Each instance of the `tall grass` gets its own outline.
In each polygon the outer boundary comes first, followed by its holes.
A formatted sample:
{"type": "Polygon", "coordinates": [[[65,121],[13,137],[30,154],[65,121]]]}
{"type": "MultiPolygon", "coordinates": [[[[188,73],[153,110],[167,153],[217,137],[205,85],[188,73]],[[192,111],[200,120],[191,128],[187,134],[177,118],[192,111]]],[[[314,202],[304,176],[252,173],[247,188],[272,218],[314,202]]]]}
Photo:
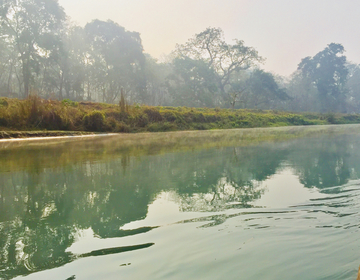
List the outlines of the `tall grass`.
{"type": "Polygon", "coordinates": [[[141,106],[120,105],[86,102],[75,102],[68,100],[59,101],[42,99],[36,96],[31,96],[27,99],[23,100],[4,98],[0,98],[0,129],[5,130],[57,130],[123,132],[130,132],[192,130],[201,130],[231,128],[244,128],[300,125],[360,123],[360,115],[304,113],[296,113],[273,111],[251,110],[237,110],[213,108],[163,107],[141,106]]]}

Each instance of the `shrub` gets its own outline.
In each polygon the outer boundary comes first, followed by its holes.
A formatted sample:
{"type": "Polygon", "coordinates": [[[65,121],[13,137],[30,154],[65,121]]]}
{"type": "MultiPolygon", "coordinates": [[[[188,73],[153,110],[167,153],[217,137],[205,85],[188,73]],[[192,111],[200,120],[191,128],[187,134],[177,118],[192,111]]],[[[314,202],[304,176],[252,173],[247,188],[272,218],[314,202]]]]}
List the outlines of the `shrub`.
{"type": "Polygon", "coordinates": [[[91,131],[104,131],[105,129],[105,117],[103,113],[99,111],[95,110],[94,111],[85,115],[83,119],[83,124],[85,129],[91,131]]]}
{"type": "Polygon", "coordinates": [[[119,118],[121,121],[125,121],[129,119],[130,114],[127,112],[120,112],[119,117],[119,118]]]}
{"type": "Polygon", "coordinates": [[[163,122],[165,123],[153,123],[148,126],[147,130],[151,132],[158,132],[173,131],[178,129],[178,128],[175,124],[167,122],[163,122]]]}
{"type": "MultiPolygon", "coordinates": [[[[29,112],[28,115],[28,124],[38,126],[42,119],[42,109],[43,109],[41,105],[42,101],[39,96],[34,95],[30,95],[26,101],[26,103],[22,109],[29,112]]],[[[27,114],[25,113],[20,114],[24,116],[27,114]]]]}
{"type": "Polygon", "coordinates": [[[356,114],[351,114],[353,115],[346,115],[342,117],[343,121],[343,122],[348,123],[359,123],[360,119],[360,115],[356,114]]]}
{"type": "Polygon", "coordinates": [[[195,125],[194,123],[194,128],[197,130],[204,130],[208,129],[206,125],[201,123],[196,123],[195,125]]]}
{"type": "Polygon", "coordinates": [[[8,100],[7,102],[6,98],[0,98],[0,107],[8,107],[8,100]]]}
{"type": "Polygon", "coordinates": [[[47,129],[58,130],[66,128],[67,127],[64,127],[62,118],[61,117],[57,112],[53,111],[46,111],[48,112],[43,112],[42,117],[38,125],[39,127],[47,129]]]}
{"type": "Polygon", "coordinates": [[[296,125],[307,125],[310,123],[305,120],[304,120],[302,116],[296,115],[290,115],[288,118],[288,120],[291,124],[296,125]]]}
{"type": "Polygon", "coordinates": [[[144,113],[147,114],[148,118],[149,121],[152,122],[157,122],[162,121],[163,118],[162,117],[160,113],[157,109],[153,108],[148,108],[144,110],[144,113]]]}
{"type": "Polygon", "coordinates": [[[194,113],[193,116],[193,118],[195,122],[199,122],[202,123],[206,121],[204,115],[201,113],[194,113]]]}
{"type": "Polygon", "coordinates": [[[115,132],[120,132],[127,133],[131,132],[131,127],[128,125],[122,122],[119,122],[116,127],[114,131],[115,132]]]}
{"type": "Polygon", "coordinates": [[[114,117],[107,117],[105,121],[106,132],[107,131],[116,131],[118,124],[118,123],[114,117]]]}
{"type": "Polygon", "coordinates": [[[135,122],[136,126],[141,127],[145,127],[149,122],[148,116],[145,114],[140,114],[135,117],[135,122]]]}
{"type": "Polygon", "coordinates": [[[65,106],[78,107],[79,103],[71,100],[69,99],[65,99],[61,101],[62,105],[65,106]]]}
{"type": "Polygon", "coordinates": [[[325,117],[324,115],[326,121],[331,124],[336,124],[336,120],[335,115],[334,113],[327,113],[326,115],[325,113],[325,117]]]}
{"type": "Polygon", "coordinates": [[[0,128],[1,126],[6,127],[8,125],[8,121],[7,120],[4,116],[0,116],[0,128]]]}
{"type": "Polygon", "coordinates": [[[163,117],[166,121],[171,122],[175,122],[177,119],[177,115],[176,117],[175,113],[171,112],[164,112],[163,115],[163,117]]]}

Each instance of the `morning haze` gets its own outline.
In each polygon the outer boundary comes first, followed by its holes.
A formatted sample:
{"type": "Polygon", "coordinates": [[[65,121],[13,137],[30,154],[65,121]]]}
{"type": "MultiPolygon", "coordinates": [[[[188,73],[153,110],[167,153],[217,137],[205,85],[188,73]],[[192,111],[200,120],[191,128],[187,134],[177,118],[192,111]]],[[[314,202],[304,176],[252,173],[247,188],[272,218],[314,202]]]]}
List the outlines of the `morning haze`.
{"type": "Polygon", "coordinates": [[[241,0],[213,0],[209,1],[193,0],[176,1],[162,0],[156,0],[148,1],[144,0],[130,1],[124,0],[84,1],[60,0],[59,2],[73,21],[83,25],[96,18],[103,20],[111,19],[128,30],[140,32],[145,51],[158,59],[163,54],[167,54],[174,50],[176,44],[185,43],[188,38],[210,26],[222,28],[228,42],[235,38],[242,40],[248,45],[255,47],[262,56],[266,57],[265,69],[283,75],[288,75],[295,71],[298,64],[303,57],[312,56],[331,42],[340,43],[345,47],[348,60],[356,62],[360,62],[360,53],[357,48],[360,44],[360,31],[358,27],[360,12],[360,6],[357,0],[346,0],[342,1],[330,0],[306,1],[271,0],[257,0],[253,1],[241,0]]]}
{"type": "Polygon", "coordinates": [[[332,279],[351,280],[356,278],[360,261],[360,148],[360,106],[359,1],[305,0],[177,0],[0,0],[0,280],[148,279],[167,280],[178,279],[315,280],[332,279]]]}
{"type": "MultiPolygon", "coordinates": [[[[77,107],[77,102],[87,101],[119,104],[122,112],[129,112],[127,105],[172,106],[289,111],[293,112],[342,113],[360,113],[360,59],[357,49],[359,39],[357,27],[358,10],[354,2],[320,1],[224,1],[142,1],[87,1],[49,0],[45,1],[25,0],[4,0],[0,6],[0,96],[7,98],[27,98],[34,95],[47,99],[67,100],[62,105],[77,107]]],[[[139,122],[134,126],[156,130],[164,128],[150,127],[151,121],[160,121],[166,130],[185,129],[184,124],[171,114],[165,120],[159,112],[152,115],[148,112],[152,116],[127,118],[110,118],[107,126],[100,125],[102,130],[132,130],[133,120],[139,122]],[[168,124],[177,121],[181,122],[174,126],[168,124]]],[[[93,130],[91,120],[84,116],[89,113],[80,110],[82,115],[72,115],[74,129],[81,123],[87,129],[93,130]]],[[[11,113],[2,109],[5,126],[19,126],[16,109],[11,113]]],[[[230,123],[231,127],[263,125],[268,122],[255,120],[230,123]]],[[[285,123],[307,123],[306,118],[300,122],[289,115],[284,120],[276,119],[280,126],[285,123]]],[[[49,127],[63,128],[66,123],[71,128],[67,119],[54,126],[51,113],[47,117],[49,127]]],[[[47,128],[43,117],[30,117],[30,123],[47,128]]],[[[224,122],[220,125],[219,119],[211,118],[215,126],[224,127],[224,122]]],[[[9,100],[0,100],[1,107],[9,107],[9,100]]],[[[106,113],[97,115],[101,120],[105,120],[106,113]]],[[[337,121],[331,117],[329,122],[337,121]]]]}

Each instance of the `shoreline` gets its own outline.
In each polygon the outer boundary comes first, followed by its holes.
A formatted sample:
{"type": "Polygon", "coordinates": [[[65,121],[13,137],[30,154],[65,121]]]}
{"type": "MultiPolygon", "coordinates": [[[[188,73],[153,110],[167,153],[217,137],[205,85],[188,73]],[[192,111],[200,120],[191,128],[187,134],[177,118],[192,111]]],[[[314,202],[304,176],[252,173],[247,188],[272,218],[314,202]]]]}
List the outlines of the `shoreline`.
{"type": "MultiPolygon", "coordinates": [[[[70,134],[56,135],[56,136],[51,133],[47,135],[38,136],[41,134],[33,134],[29,137],[19,137],[5,138],[1,138],[1,131],[0,133],[0,142],[8,142],[23,141],[27,141],[48,140],[64,139],[85,138],[96,137],[111,136],[119,134],[117,133],[98,133],[78,134],[70,134]]],[[[24,134],[28,136],[27,132],[24,134]]],[[[47,133],[42,133],[45,134],[47,133]]]]}
{"type": "Polygon", "coordinates": [[[121,133],[94,132],[58,131],[0,131],[0,143],[13,142],[17,142],[49,140],[73,139],[105,137],[106,136],[122,136],[126,139],[130,139],[137,138],[142,135],[151,135],[159,137],[161,134],[166,137],[170,136],[175,137],[179,136],[185,133],[195,134],[199,133],[203,135],[210,133],[218,133],[222,134],[222,132],[231,131],[234,133],[241,131],[243,133],[249,133],[250,131],[254,132],[263,130],[274,131],[288,131],[290,134],[298,131],[307,130],[331,131],[333,129],[346,129],[351,126],[360,128],[360,124],[326,124],[322,125],[313,125],[277,126],[260,127],[246,128],[221,129],[199,130],[181,130],[175,131],[153,132],[121,133]],[[4,135],[8,137],[3,137],[4,135]]]}

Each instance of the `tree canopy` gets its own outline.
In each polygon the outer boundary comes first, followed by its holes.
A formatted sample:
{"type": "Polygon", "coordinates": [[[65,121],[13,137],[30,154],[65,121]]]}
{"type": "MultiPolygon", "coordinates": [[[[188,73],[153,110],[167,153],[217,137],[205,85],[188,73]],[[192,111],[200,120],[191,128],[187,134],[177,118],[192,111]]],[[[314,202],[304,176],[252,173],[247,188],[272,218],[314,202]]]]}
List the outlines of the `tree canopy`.
{"type": "Polygon", "coordinates": [[[175,54],[178,59],[197,61],[201,61],[202,66],[206,65],[215,74],[213,77],[217,85],[220,103],[224,102],[229,103],[229,92],[231,89],[231,79],[232,75],[240,71],[246,70],[255,65],[264,61],[263,59],[254,48],[245,46],[243,41],[236,39],[234,44],[228,44],[224,39],[224,35],[222,30],[218,28],[207,28],[206,30],[196,35],[183,45],[177,45],[175,54]]]}
{"type": "Polygon", "coordinates": [[[346,57],[342,55],[345,51],[343,46],[340,44],[331,43],[322,51],[318,53],[313,57],[307,57],[303,59],[298,66],[298,69],[302,72],[303,76],[308,77],[315,85],[323,101],[323,111],[338,109],[343,110],[345,95],[345,85],[347,80],[348,70],[346,66],[346,57]]]}
{"type": "Polygon", "coordinates": [[[21,66],[23,82],[22,86],[24,96],[28,96],[31,86],[34,85],[34,74],[39,75],[43,62],[49,58],[61,45],[60,35],[62,30],[65,19],[65,14],[62,7],[60,7],[57,0],[48,0],[44,1],[36,0],[2,0],[0,3],[0,12],[1,34],[5,41],[12,50],[17,53],[21,66]]]}
{"type": "Polygon", "coordinates": [[[230,43],[226,40],[222,29],[210,27],[196,34],[183,44],[178,44],[173,52],[164,59],[159,60],[144,52],[140,34],[135,31],[130,31],[111,20],[104,21],[96,19],[81,27],[71,23],[57,0],[0,0],[0,96],[25,98],[32,94],[48,99],[69,99],[77,101],[97,101],[109,103],[118,103],[122,97],[124,103],[135,104],[205,107],[273,109],[296,111],[343,112],[360,113],[359,65],[346,60],[344,47],[340,44],[332,43],[313,56],[303,58],[298,65],[298,70],[289,77],[282,77],[259,68],[265,60],[254,47],[248,46],[241,39],[235,39],[230,43]]]}

